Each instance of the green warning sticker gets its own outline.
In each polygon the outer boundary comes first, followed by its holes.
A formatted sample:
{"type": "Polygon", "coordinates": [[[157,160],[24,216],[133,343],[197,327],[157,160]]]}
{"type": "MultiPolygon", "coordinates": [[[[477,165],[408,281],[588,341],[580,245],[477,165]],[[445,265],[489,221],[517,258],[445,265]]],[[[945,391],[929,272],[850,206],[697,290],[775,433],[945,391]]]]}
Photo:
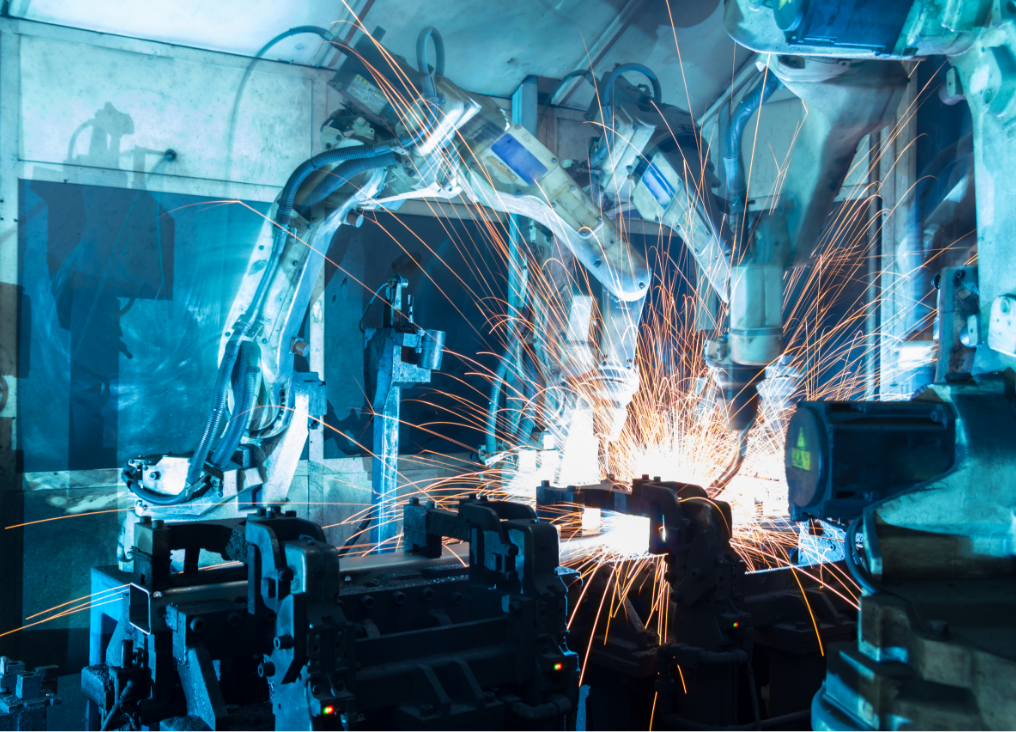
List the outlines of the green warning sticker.
{"type": "Polygon", "coordinates": [[[792,467],[810,471],[811,467],[811,453],[807,450],[807,446],[803,431],[801,428],[797,439],[796,446],[792,449],[791,460],[792,467]]]}
{"type": "Polygon", "coordinates": [[[382,91],[360,75],[356,75],[352,82],[348,85],[347,90],[352,97],[361,103],[368,109],[375,114],[380,114],[388,103],[387,99],[382,91]]]}

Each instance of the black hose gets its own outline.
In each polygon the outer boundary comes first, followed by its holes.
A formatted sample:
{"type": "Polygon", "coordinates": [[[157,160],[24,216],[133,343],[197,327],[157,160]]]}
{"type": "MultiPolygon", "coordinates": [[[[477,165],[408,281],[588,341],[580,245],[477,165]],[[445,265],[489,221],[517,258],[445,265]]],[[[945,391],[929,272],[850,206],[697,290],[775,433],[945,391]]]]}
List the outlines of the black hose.
{"type": "Polygon", "coordinates": [[[547,98],[547,103],[552,104],[555,97],[568,82],[575,77],[580,76],[589,82],[595,88],[596,84],[595,79],[590,71],[586,70],[577,70],[569,73],[559,81],[547,98]]]}
{"type": "Polygon", "coordinates": [[[421,82],[424,99],[435,100],[437,96],[435,76],[444,76],[445,62],[445,51],[442,37],[437,29],[432,26],[428,26],[422,30],[418,36],[416,49],[417,55],[418,70],[421,75],[421,82]],[[434,70],[432,73],[427,62],[427,42],[432,37],[434,41],[436,58],[434,70]]]}
{"type": "Polygon", "coordinates": [[[614,113],[614,85],[617,79],[624,73],[630,71],[638,71],[650,79],[653,90],[653,101],[658,106],[662,104],[662,87],[655,73],[644,65],[636,63],[629,63],[616,67],[606,79],[602,92],[602,97],[606,104],[606,108],[610,110],[610,123],[605,125],[605,131],[604,140],[597,155],[595,160],[591,161],[591,165],[598,163],[606,156],[609,150],[613,145],[615,132],[614,113]]]}
{"type": "Polygon", "coordinates": [[[311,207],[323,201],[359,174],[378,167],[386,167],[396,164],[396,157],[393,151],[376,157],[350,161],[332,170],[307,196],[301,203],[299,209],[302,215],[307,216],[304,212],[308,212],[311,207]]]}
{"type": "Polygon", "coordinates": [[[331,41],[333,37],[331,33],[323,27],[308,25],[294,27],[278,35],[265,44],[252,58],[256,60],[278,43],[292,36],[306,33],[315,34],[319,36],[327,42],[331,41]]]}
{"type": "Polygon", "coordinates": [[[101,732],[105,732],[110,729],[111,724],[114,718],[119,712],[124,702],[127,701],[129,692],[133,691],[134,681],[129,679],[125,686],[109,712],[102,722],[100,728],[101,732]]]}
{"type": "Polygon", "coordinates": [[[726,487],[737,474],[742,465],[747,452],[747,438],[754,420],[744,429],[738,432],[737,444],[734,455],[723,472],[709,486],[710,490],[721,491],[726,487]]]}
{"type": "Polygon", "coordinates": [[[338,556],[345,556],[360,539],[367,534],[366,532],[373,519],[373,512],[377,506],[371,506],[368,510],[368,515],[360,524],[357,528],[337,552],[338,556]]]}
{"type": "Polygon", "coordinates": [[[344,147],[325,151],[307,160],[295,169],[287,181],[280,195],[275,220],[279,227],[287,227],[290,222],[294,200],[299,187],[310,174],[323,167],[330,165],[335,165],[348,161],[379,157],[392,152],[393,144],[385,143],[380,145],[344,147]]]}
{"type": "Polygon", "coordinates": [[[260,350],[255,342],[247,340],[242,343],[238,359],[239,371],[233,383],[234,397],[234,407],[231,419],[211,460],[211,464],[217,468],[222,469],[228,464],[246,432],[251,419],[255,400],[259,371],[260,350]]]}
{"type": "Polygon", "coordinates": [[[915,305],[904,314],[904,333],[908,335],[920,326],[931,309],[924,301],[927,295],[926,289],[930,279],[932,263],[935,259],[932,252],[924,249],[924,219],[928,208],[926,200],[940,180],[940,176],[952,166],[959,163],[972,154],[972,133],[942,149],[923,169],[914,184],[907,224],[907,234],[900,249],[898,257],[903,270],[912,274],[908,277],[906,298],[915,305]]]}
{"type": "Polygon", "coordinates": [[[369,311],[370,307],[383,289],[387,286],[387,280],[375,291],[365,307],[359,322],[359,330],[365,335],[364,320],[369,311]]]}
{"type": "Polygon", "coordinates": [[[613,87],[616,80],[623,74],[629,71],[636,71],[643,74],[650,80],[653,91],[653,101],[658,107],[662,102],[662,88],[657,76],[654,72],[643,64],[633,63],[629,63],[616,67],[607,78],[605,84],[603,92],[604,96],[610,104],[613,104],[613,87]]]}
{"type": "Polygon", "coordinates": [[[744,168],[741,156],[741,147],[744,130],[752,114],[760,108],[781,85],[779,80],[770,70],[754,90],[742,99],[731,117],[724,146],[724,168],[725,166],[728,203],[732,204],[744,194],[747,186],[744,176],[744,168]]]}
{"type": "Polygon", "coordinates": [[[184,489],[180,494],[174,495],[163,494],[151,491],[145,488],[140,481],[140,475],[132,471],[129,464],[122,469],[121,478],[124,482],[129,490],[148,504],[162,506],[175,505],[184,502],[187,491],[184,489]]]}
{"type": "Polygon", "coordinates": [[[246,322],[236,328],[226,345],[212,394],[212,406],[206,419],[202,434],[190,463],[184,490],[175,497],[180,500],[174,502],[183,502],[190,499],[198,489],[198,484],[201,479],[208,453],[221,428],[225,416],[227,401],[227,390],[238,355],[242,341],[250,327],[246,322]]]}

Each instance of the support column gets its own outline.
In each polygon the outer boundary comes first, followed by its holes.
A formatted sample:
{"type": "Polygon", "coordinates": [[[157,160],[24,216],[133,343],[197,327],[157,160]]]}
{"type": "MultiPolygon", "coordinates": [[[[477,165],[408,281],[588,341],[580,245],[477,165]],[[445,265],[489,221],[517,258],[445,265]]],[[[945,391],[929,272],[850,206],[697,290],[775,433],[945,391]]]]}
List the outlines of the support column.
{"type": "MultiPolygon", "coordinates": [[[[311,371],[317,374],[321,380],[325,381],[325,309],[324,305],[325,277],[325,268],[322,267],[311,298],[309,317],[309,331],[308,335],[309,345],[309,366],[311,371]]],[[[310,424],[309,445],[308,455],[312,470],[314,463],[320,464],[324,459],[324,443],[326,436],[324,424],[324,414],[319,422],[310,424]]]]}
{"type": "Polygon", "coordinates": [[[372,543],[375,547],[390,551],[396,549],[392,541],[399,531],[397,500],[399,432],[401,389],[393,384],[389,390],[382,410],[375,411],[373,433],[372,485],[374,489],[373,503],[377,506],[374,527],[371,533],[372,543]]]}
{"type": "MultiPolygon", "coordinates": [[[[527,262],[522,228],[528,226],[527,219],[513,214],[510,218],[508,248],[508,298],[507,309],[509,320],[508,341],[518,327],[526,304],[528,279],[527,262]]],[[[535,137],[537,133],[537,78],[529,75],[513,93],[511,101],[511,118],[513,124],[519,124],[535,137]]],[[[506,373],[505,382],[507,429],[509,435],[514,434],[518,427],[525,404],[520,383],[521,373],[521,345],[510,357],[512,361],[506,373]]]]}
{"type": "Polygon", "coordinates": [[[881,250],[882,272],[880,279],[881,299],[880,392],[882,396],[906,393],[908,389],[906,374],[900,369],[900,353],[905,337],[908,309],[915,305],[907,300],[907,272],[902,271],[899,254],[906,241],[909,208],[912,204],[911,192],[916,179],[916,154],[913,143],[916,129],[916,114],[917,78],[915,73],[906,88],[898,108],[895,125],[883,137],[880,171],[883,213],[881,250]]]}
{"type": "MultiPolygon", "coordinates": [[[[24,495],[19,471],[17,430],[19,369],[20,365],[19,334],[22,295],[18,274],[18,238],[19,196],[18,167],[20,144],[20,37],[16,32],[16,21],[0,18],[0,381],[0,511],[3,520],[0,528],[0,577],[3,599],[0,603],[0,628],[6,629],[20,627],[23,617],[23,577],[24,531],[19,529],[4,531],[3,527],[21,523],[24,519],[24,495]]],[[[29,660],[15,647],[8,646],[8,655],[29,660]]]]}
{"type": "Polygon", "coordinates": [[[19,131],[20,105],[20,36],[14,32],[14,22],[5,21],[0,32],[0,404],[0,492],[20,486],[20,476],[16,475],[17,432],[16,427],[20,357],[19,350],[19,329],[21,294],[18,278],[18,234],[19,196],[18,166],[20,141],[19,131]]]}
{"type": "Polygon", "coordinates": [[[868,248],[866,258],[865,324],[866,346],[864,363],[865,367],[865,400],[873,400],[878,393],[879,365],[879,286],[880,257],[882,237],[882,198],[878,195],[880,184],[880,172],[879,157],[882,152],[882,131],[875,131],[869,137],[868,182],[867,193],[870,197],[868,216],[868,248]]]}

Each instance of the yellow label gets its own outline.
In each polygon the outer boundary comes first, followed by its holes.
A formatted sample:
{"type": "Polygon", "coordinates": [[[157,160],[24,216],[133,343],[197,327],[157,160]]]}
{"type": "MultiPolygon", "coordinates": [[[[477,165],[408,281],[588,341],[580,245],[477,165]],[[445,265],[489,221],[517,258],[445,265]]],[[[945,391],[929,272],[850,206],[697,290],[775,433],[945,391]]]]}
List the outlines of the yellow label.
{"type": "Polygon", "coordinates": [[[811,455],[807,448],[806,441],[803,432],[801,428],[798,435],[796,448],[792,449],[791,461],[792,467],[810,471],[811,455]]]}
{"type": "Polygon", "coordinates": [[[348,86],[347,90],[349,94],[375,114],[380,114],[388,103],[387,99],[382,91],[360,75],[356,75],[352,82],[348,86]]]}

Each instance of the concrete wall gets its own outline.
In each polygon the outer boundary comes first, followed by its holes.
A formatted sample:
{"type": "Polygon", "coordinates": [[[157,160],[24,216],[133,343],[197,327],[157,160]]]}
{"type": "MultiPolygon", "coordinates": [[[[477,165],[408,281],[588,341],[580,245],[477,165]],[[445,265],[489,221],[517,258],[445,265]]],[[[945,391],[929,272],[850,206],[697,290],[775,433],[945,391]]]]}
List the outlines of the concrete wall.
{"type": "MultiPolygon", "coordinates": [[[[27,307],[19,278],[19,179],[208,197],[226,201],[271,202],[294,167],[320,149],[317,130],[339,101],[327,84],[332,71],[260,61],[246,80],[242,97],[236,96],[250,61],[246,58],[23,21],[0,19],[0,378],[0,520],[6,530],[0,529],[0,634],[42,619],[25,617],[89,594],[89,566],[114,564],[119,518],[133,504],[114,470],[22,472],[17,419],[53,408],[44,390],[19,403],[19,383],[26,375],[18,348],[22,306],[27,307]],[[163,159],[167,148],[176,151],[176,160],[163,159]]],[[[370,460],[355,458],[303,464],[290,496],[301,514],[334,527],[329,537],[340,544],[352,531],[344,522],[369,500],[370,460]]],[[[0,652],[35,665],[57,663],[65,674],[87,664],[87,610],[0,637],[0,652]]],[[[403,464],[404,491],[459,470],[431,463],[418,466],[403,464]]],[[[64,709],[56,728],[78,726],[78,708],[64,709]]],[[[228,231],[219,247],[244,247],[244,241],[228,241],[228,231]]],[[[74,698],[72,678],[60,690],[74,698]]]]}

